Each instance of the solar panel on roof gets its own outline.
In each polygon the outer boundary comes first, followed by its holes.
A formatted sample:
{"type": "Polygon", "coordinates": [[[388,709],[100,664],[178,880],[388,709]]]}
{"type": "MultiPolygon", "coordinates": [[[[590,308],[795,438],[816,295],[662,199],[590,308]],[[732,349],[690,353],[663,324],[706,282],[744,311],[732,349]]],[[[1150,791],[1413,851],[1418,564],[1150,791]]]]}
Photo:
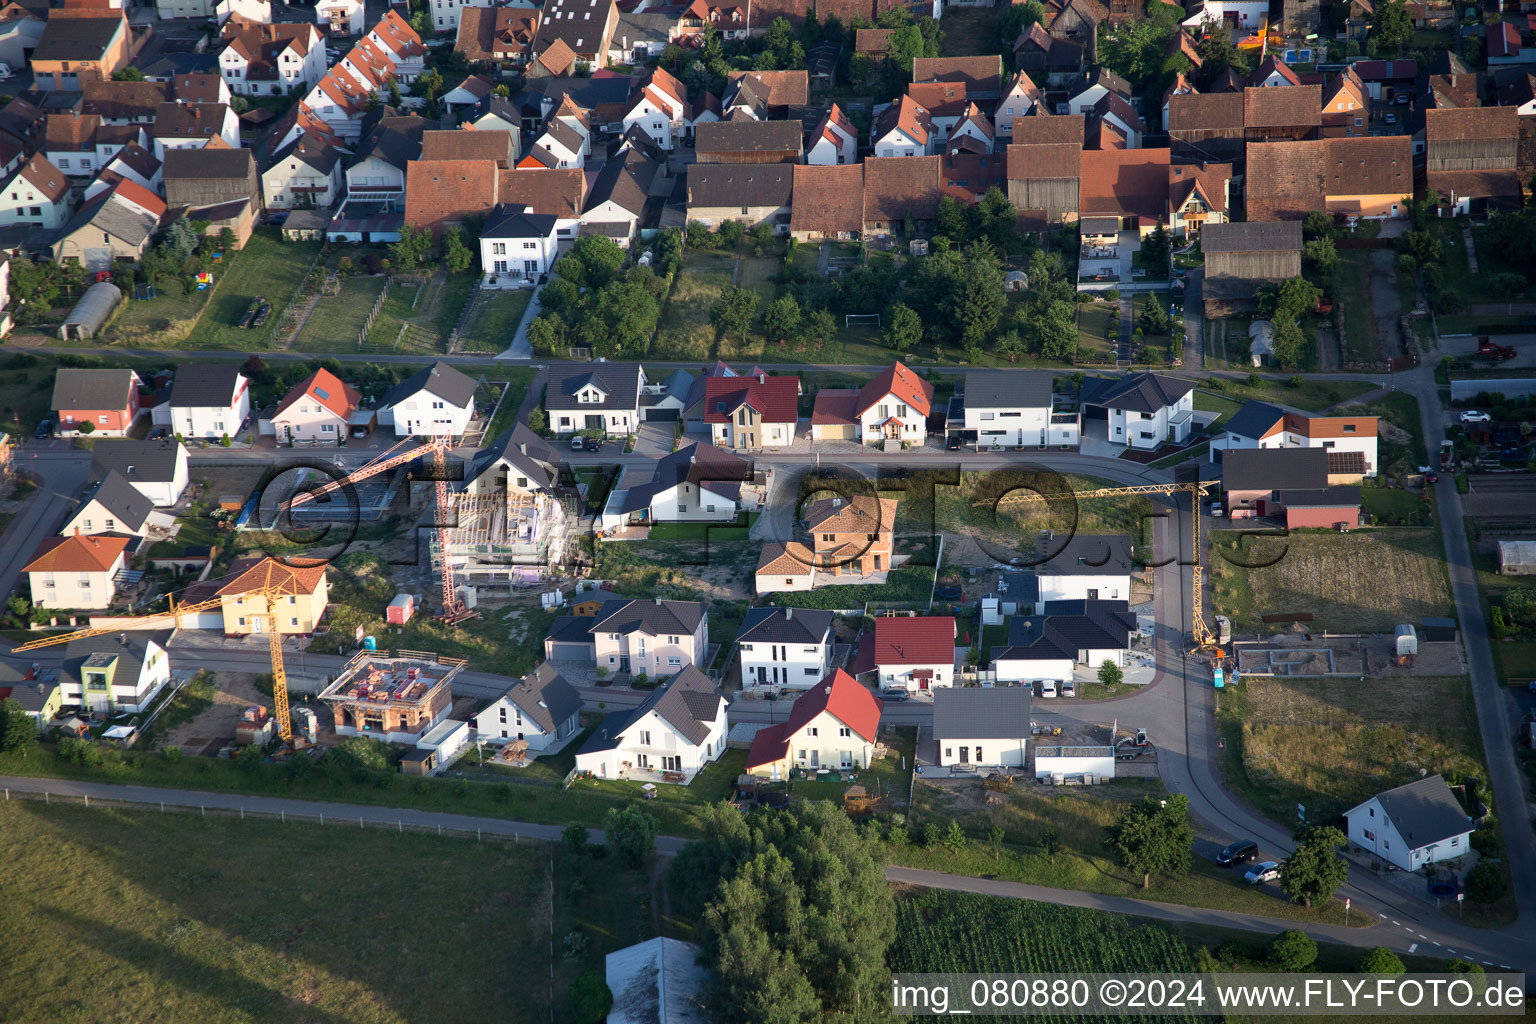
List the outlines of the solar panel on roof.
{"type": "Polygon", "coordinates": [[[313,390],[315,395],[322,400],[328,400],[330,396],[324,388],[317,387],[313,390]]]}

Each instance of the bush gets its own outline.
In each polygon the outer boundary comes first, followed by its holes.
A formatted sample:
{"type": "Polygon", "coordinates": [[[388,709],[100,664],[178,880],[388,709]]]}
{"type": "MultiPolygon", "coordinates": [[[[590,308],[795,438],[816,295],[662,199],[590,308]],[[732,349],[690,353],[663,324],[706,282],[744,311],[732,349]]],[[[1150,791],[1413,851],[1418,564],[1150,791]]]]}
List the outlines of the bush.
{"type": "Polygon", "coordinates": [[[563,847],[568,851],[579,854],[586,850],[589,839],[589,832],[587,828],[579,824],[571,824],[563,830],[561,840],[563,847]]]}
{"type": "Polygon", "coordinates": [[[1101,293],[1103,300],[1111,302],[1118,302],[1120,297],[1119,289],[1108,289],[1101,293]]]}
{"type": "Polygon", "coordinates": [[[930,821],[924,825],[922,832],[923,846],[930,849],[937,847],[941,839],[941,832],[937,823],[930,821]]]}
{"type": "Polygon", "coordinates": [[[1405,973],[1406,969],[1401,959],[1392,950],[1379,946],[1369,950],[1363,955],[1356,968],[1359,973],[1398,975],[1405,973]]]}
{"type": "Polygon", "coordinates": [[[1269,962],[1273,965],[1287,971],[1302,971],[1313,964],[1317,957],[1317,943],[1303,931],[1294,928],[1278,935],[1270,944],[1267,951],[1269,962]]]}
{"type": "MultiPolygon", "coordinates": [[[[168,746],[163,750],[162,755],[166,761],[173,763],[181,762],[183,756],[183,752],[179,746],[168,746]]],[[[307,761],[307,758],[302,759],[307,761]]]]}
{"type": "Polygon", "coordinates": [[[577,977],[569,986],[568,995],[575,1024],[601,1024],[613,1005],[613,997],[602,974],[594,970],[589,970],[577,977]]]}
{"type": "Polygon", "coordinates": [[[1480,860],[1466,875],[1464,881],[1467,899],[1478,904],[1490,904],[1498,902],[1505,894],[1506,884],[1502,873],[1491,860],[1480,860]]]}

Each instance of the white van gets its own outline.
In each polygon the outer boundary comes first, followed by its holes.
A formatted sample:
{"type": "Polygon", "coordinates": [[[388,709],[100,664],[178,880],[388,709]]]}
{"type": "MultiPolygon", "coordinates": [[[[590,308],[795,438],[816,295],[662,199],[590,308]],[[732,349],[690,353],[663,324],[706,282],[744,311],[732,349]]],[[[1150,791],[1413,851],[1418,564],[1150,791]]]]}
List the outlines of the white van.
{"type": "Polygon", "coordinates": [[[1042,698],[1055,698],[1057,695],[1057,685],[1055,680],[1039,680],[1040,693],[1042,698]]]}

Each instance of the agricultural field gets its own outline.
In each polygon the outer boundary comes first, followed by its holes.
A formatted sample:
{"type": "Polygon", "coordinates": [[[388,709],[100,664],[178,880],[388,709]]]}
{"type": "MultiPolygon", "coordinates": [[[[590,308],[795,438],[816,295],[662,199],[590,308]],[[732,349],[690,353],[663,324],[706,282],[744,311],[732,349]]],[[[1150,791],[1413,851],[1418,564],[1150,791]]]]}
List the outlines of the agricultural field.
{"type": "Polygon", "coordinates": [[[1211,538],[1210,579],[1214,611],[1230,616],[1236,634],[1277,633],[1284,625],[1266,625],[1260,620],[1264,614],[1310,613],[1309,628],[1339,633],[1390,632],[1399,623],[1418,623],[1426,616],[1454,616],[1439,532],[1432,529],[1397,528],[1347,533],[1302,532],[1283,537],[1241,536],[1239,530],[1219,530],[1211,538]],[[1243,568],[1238,562],[1253,564],[1272,563],[1259,568],[1243,568]]]}
{"type": "Polygon", "coordinates": [[[1225,742],[1223,767],[1228,783],[1249,802],[1277,821],[1294,822],[1298,802],[1305,805],[1312,820],[1326,821],[1377,792],[1416,779],[1421,769],[1428,773],[1482,772],[1481,753],[1468,681],[1463,677],[1272,679],[1251,677],[1219,694],[1218,720],[1225,742]]]}
{"type": "Polygon", "coordinates": [[[402,1024],[406,1021],[504,1019],[514,1000],[517,1020],[571,1020],[566,988],[582,970],[601,970],[606,953],[658,933],[647,876],[595,858],[559,856],[549,844],[490,842],[329,826],[90,809],[14,802],[0,804],[0,847],[12,885],[0,909],[0,984],[7,993],[7,1018],[24,1021],[246,1021],[402,1024]],[[586,949],[572,960],[556,959],[551,945],[574,931],[586,936],[586,949]],[[364,866],[371,881],[361,886],[339,881],[338,865],[364,866]],[[446,926],[423,927],[424,911],[446,926]]]}
{"type": "MultiPolygon", "coordinates": [[[[1193,972],[1199,968],[1194,946],[1167,927],[1091,910],[974,894],[921,890],[902,894],[897,901],[897,937],[886,956],[892,972],[1015,973],[1042,972],[1193,972]]],[[[995,1016],[986,1019],[1017,1024],[1044,1019],[1038,1016],[995,1016]]],[[[933,1022],[950,1017],[920,1016],[909,1019],[933,1022]]],[[[1168,1021],[1197,1018],[1165,1016],[1154,1019],[1168,1021]]],[[[1051,1020],[1075,1020],[1080,1018],[1052,1016],[1051,1020]]],[[[1142,1018],[1128,1016],[1115,1019],[1130,1021],[1142,1018]]]]}
{"type": "Polygon", "coordinates": [[[531,289],[484,291],[461,336],[461,346],[467,352],[499,353],[510,345],[534,293],[531,289]]]}
{"type": "Polygon", "coordinates": [[[325,295],[320,298],[291,346],[296,351],[331,353],[358,350],[359,334],[367,317],[384,288],[384,276],[344,277],[337,295],[325,295]]]}

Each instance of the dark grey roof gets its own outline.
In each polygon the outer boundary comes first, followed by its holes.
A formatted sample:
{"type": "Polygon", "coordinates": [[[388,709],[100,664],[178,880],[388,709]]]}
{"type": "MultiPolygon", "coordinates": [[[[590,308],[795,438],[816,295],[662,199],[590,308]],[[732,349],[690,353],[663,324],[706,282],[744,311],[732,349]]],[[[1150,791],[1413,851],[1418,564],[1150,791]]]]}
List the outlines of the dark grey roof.
{"type": "Polygon", "coordinates": [[[554,364],[549,367],[545,396],[545,409],[551,411],[574,411],[637,410],[640,370],[638,362],[589,364],[577,363],[554,364]],[[582,404],[576,401],[577,393],[590,382],[606,393],[606,399],[602,403],[582,404]]]}
{"type": "Polygon", "coordinates": [[[1133,555],[1133,543],[1130,534],[1098,535],[1075,533],[1066,539],[1053,533],[1041,537],[1037,543],[1037,556],[1045,560],[1033,566],[1036,576],[1129,574],[1137,568],[1133,555]]]}
{"type": "Polygon", "coordinates": [[[586,77],[546,78],[548,84],[543,91],[543,103],[547,110],[557,109],[565,95],[569,95],[580,110],[589,111],[600,105],[614,105],[626,103],[634,84],[634,79],[628,76],[586,77]]]}
{"type": "Polygon", "coordinates": [[[113,470],[132,482],[160,483],[173,481],[183,446],[172,438],[158,441],[113,440],[100,440],[95,443],[92,454],[92,477],[99,479],[113,470]]]}
{"type": "Polygon", "coordinates": [[[169,79],[184,75],[202,73],[219,74],[217,53],[164,53],[139,68],[149,79],[169,79]]]}
{"type": "Polygon", "coordinates": [[[670,397],[675,397],[685,402],[691,391],[695,380],[694,376],[685,370],[679,369],[667,377],[663,383],[664,394],[670,397]]]}
{"type": "Polygon", "coordinates": [[[1076,660],[1079,650],[1123,650],[1128,647],[1130,632],[1136,628],[1136,618],[1129,610],[1127,601],[1087,600],[1046,602],[1044,615],[1015,616],[1009,623],[1008,647],[993,653],[994,660],[1076,660]]]}
{"type": "Polygon", "coordinates": [[[802,150],[804,127],[800,120],[773,120],[761,121],[742,119],[731,121],[718,121],[699,124],[696,129],[696,152],[700,154],[721,153],[777,153],[783,151],[798,153],[802,150]]]}
{"type": "Polygon", "coordinates": [[[626,729],[653,710],[691,743],[699,744],[709,735],[709,726],[715,720],[724,697],[712,681],[691,664],[656,690],[638,707],[608,715],[582,746],[577,754],[613,749],[618,746],[626,729]]]}
{"type": "Polygon", "coordinates": [[[642,630],[652,636],[669,635],[692,635],[706,615],[703,603],[650,599],[629,600],[615,609],[605,604],[601,613],[591,619],[590,632],[620,633],[625,634],[642,630]]]}
{"type": "Polygon", "coordinates": [[[14,700],[27,712],[40,713],[59,686],[57,670],[44,670],[34,679],[24,679],[24,670],[9,664],[0,664],[0,695],[3,699],[14,700]]]}
{"type": "Polygon", "coordinates": [[[1358,507],[1361,500],[1361,489],[1354,485],[1333,485],[1319,488],[1291,489],[1275,492],[1275,500],[1287,508],[1335,508],[1358,507]]]}
{"type": "Polygon", "coordinates": [[[610,200],[637,217],[643,213],[648,197],[649,188],[660,169],[658,165],[639,152],[631,152],[624,159],[616,158],[607,162],[598,174],[588,195],[585,208],[589,212],[610,200]]]}
{"type": "Polygon", "coordinates": [[[535,433],[525,423],[519,422],[511,429],[510,444],[523,454],[550,467],[558,466],[561,461],[561,456],[548,442],[535,433]]]}
{"type": "Polygon", "coordinates": [[[1013,408],[1050,409],[1052,402],[1052,375],[1047,372],[1011,370],[969,371],[965,377],[965,400],[967,408],[1013,408]]]}
{"type": "Polygon", "coordinates": [[[554,233],[557,218],[553,215],[533,213],[524,204],[498,204],[490,213],[481,232],[481,238],[546,238],[554,233]]]}
{"type": "Polygon", "coordinates": [[[1442,777],[1435,774],[1378,794],[1375,799],[1381,804],[1383,811],[1412,849],[1420,849],[1472,831],[1473,826],[1466,813],[1442,777]]]}
{"type": "Polygon", "coordinates": [[[468,485],[503,460],[527,476],[531,483],[547,488],[553,485],[557,477],[554,458],[544,459],[526,453],[518,443],[518,428],[532,435],[531,431],[523,423],[505,432],[488,446],[477,452],[466,472],[464,483],[468,485]]]}
{"type": "Polygon", "coordinates": [[[1258,440],[1284,418],[1284,411],[1278,407],[1257,401],[1248,401],[1223,425],[1226,431],[1237,436],[1258,440]]]}
{"type": "Polygon", "coordinates": [[[227,408],[233,404],[240,370],[237,366],[229,364],[197,363],[179,365],[173,382],[170,403],[173,408],[227,408]]]}
{"type": "Polygon", "coordinates": [[[214,178],[225,179],[248,179],[255,167],[253,152],[249,149],[213,148],[175,148],[165,151],[162,172],[165,180],[214,178]]]}
{"type": "Polygon", "coordinates": [[[71,219],[60,232],[60,237],[65,237],[87,225],[117,238],[132,246],[139,246],[159,227],[159,220],[156,216],[141,212],[139,208],[124,201],[117,201],[115,192],[108,192],[97,202],[86,204],[71,219]]]}
{"type": "Polygon", "coordinates": [[[1027,687],[978,688],[974,687],[940,687],[933,691],[933,734],[938,739],[1016,739],[1030,736],[1030,693],[1027,687]]]}
{"type": "Polygon", "coordinates": [[[656,495],[669,491],[686,481],[702,488],[707,484],[710,492],[735,500],[740,496],[740,482],[752,480],[753,468],[749,461],[707,443],[698,442],[659,459],[650,483],[629,488],[621,512],[628,513],[649,508],[656,495]]]}
{"type": "Polygon", "coordinates": [[[561,724],[580,712],[583,702],[576,689],[562,677],[551,663],[545,661],[502,695],[518,707],[523,715],[535,722],[544,732],[554,733],[561,724]]]}
{"type": "Polygon", "coordinates": [[[782,163],[750,164],[695,164],[688,166],[687,179],[687,202],[690,207],[781,207],[789,204],[791,194],[794,165],[782,163]]]}
{"type": "Polygon", "coordinates": [[[1117,379],[1090,377],[1083,382],[1082,403],[1134,412],[1154,412],[1173,405],[1197,386],[1195,381],[1148,372],[1144,372],[1117,379]]]}
{"type": "Polygon", "coordinates": [[[1279,448],[1275,449],[1239,449],[1225,451],[1221,464],[1222,484],[1225,490],[1304,490],[1324,487],[1327,483],[1328,452],[1321,448],[1279,448]]]}
{"type": "Polygon", "coordinates": [[[475,381],[448,364],[440,361],[416,372],[386,393],[381,400],[381,405],[391,406],[418,392],[425,391],[460,408],[465,408],[472,402],[477,385],[475,381]]]}
{"type": "Polygon", "coordinates": [[[102,59],[107,48],[120,30],[126,33],[127,27],[120,13],[103,8],[101,17],[75,18],[48,18],[37,45],[31,56],[33,60],[93,61],[102,59]]]}
{"type": "Polygon", "coordinates": [[[364,136],[348,166],[354,166],[372,155],[404,171],[408,162],[420,158],[423,133],[430,125],[425,119],[417,116],[393,116],[383,118],[364,136]]]}
{"type": "Polygon", "coordinates": [[[145,640],[133,633],[98,636],[71,641],[65,648],[59,681],[78,686],[82,683],[81,670],[93,655],[108,655],[118,658],[118,666],[113,675],[113,685],[131,685],[137,683],[147,649],[145,640]]]}
{"type": "Polygon", "coordinates": [[[272,155],[267,165],[268,169],[289,158],[303,161],[305,165],[325,175],[329,175],[340,160],[342,152],[327,144],[307,131],[302,131],[286,146],[272,155]]]}
{"type": "Polygon", "coordinates": [[[572,643],[591,644],[593,640],[591,634],[593,617],[568,615],[557,617],[551,624],[546,635],[546,640],[562,643],[572,643]]]}
{"type": "Polygon", "coordinates": [[[1204,252],[1210,253],[1301,250],[1302,244],[1302,226],[1300,221],[1273,221],[1265,222],[1210,223],[1201,229],[1201,245],[1204,252]]]}
{"type": "Polygon", "coordinates": [[[829,633],[834,616],[831,612],[805,609],[761,607],[749,609],[736,638],[737,642],[756,642],[798,644],[820,644],[829,640],[829,633]]]}
{"type": "Polygon", "coordinates": [[[118,524],[128,532],[135,532],[143,526],[153,508],[152,501],[132,486],[128,480],[115,471],[110,471],[82,499],[81,507],[93,500],[97,501],[108,511],[112,513],[118,524]]]}
{"type": "Polygon", "coordinates": [[[50,409],[55,412],[63,410],[104,410],[125,408],[130,390],[136,387],[133,370],[117,368],[94,369],[60,368],[56,372],[50,409]]]}
{"type": "Polygon", "coordinates": [[[1034,571],[1025,572],[1006,572],[1001,575],[999,583],[1006,586],[1006,590],[1000,587],[995,595],[1006,602],[1031,605],[1039,600],[1039,577],[1034,571]]]}

